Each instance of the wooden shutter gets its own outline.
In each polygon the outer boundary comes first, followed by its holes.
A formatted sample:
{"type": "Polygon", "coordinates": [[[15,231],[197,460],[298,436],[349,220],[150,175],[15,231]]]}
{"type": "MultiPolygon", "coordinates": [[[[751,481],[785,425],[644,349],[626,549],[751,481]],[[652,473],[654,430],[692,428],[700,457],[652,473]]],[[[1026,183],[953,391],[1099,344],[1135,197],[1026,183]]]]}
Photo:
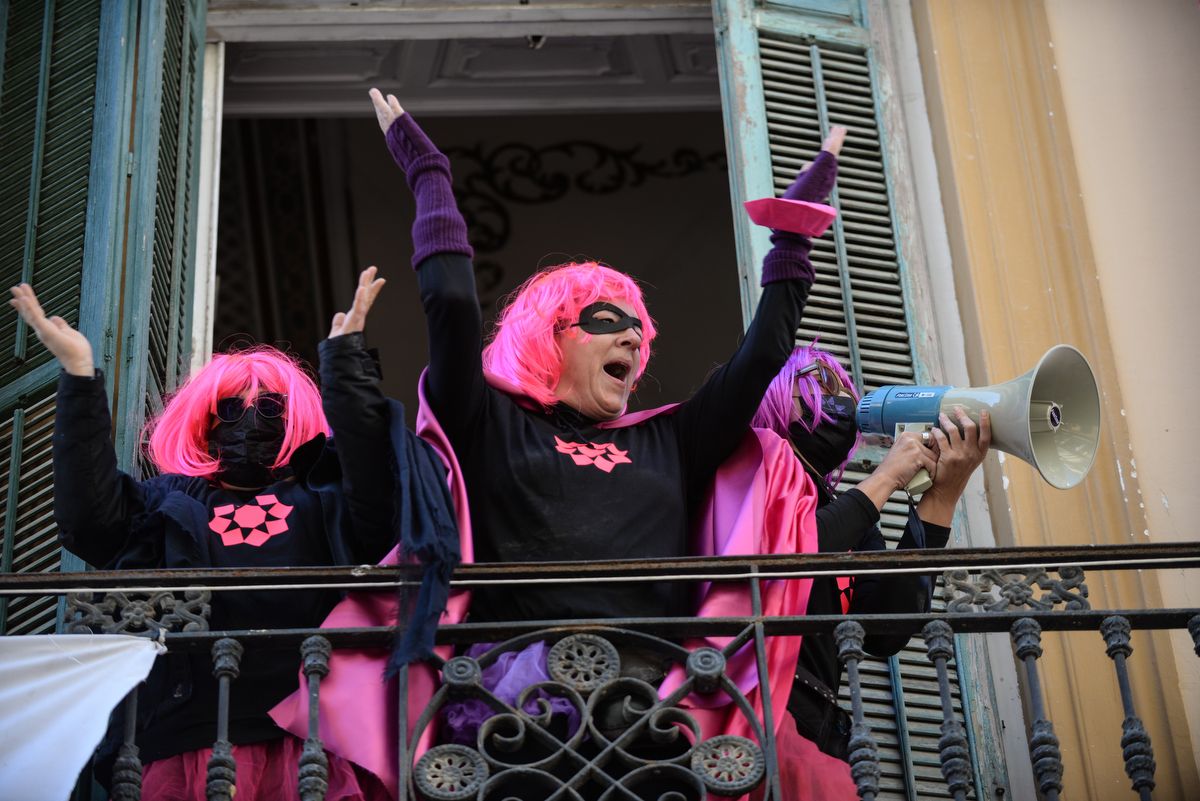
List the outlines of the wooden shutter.
{"type": "Polygon", "coordinates": [[[141,432],[148,417],[161,410],[163,395],[174,390],[188,370],[191,346],[191,319],[195,281],[195,233],[205,6],[203,0],[175,0],[165,3],[142,0],[138,29],[140,60],[137,78],[137,115],[134,121],[133,173],[130,208],[130,245],[126,262],[122,324],[123,375],[118,399],[116,444],[119,461],[137,476],[148,471],[141,449],[141,432]]]}
{"type": "MultiPolygon", "coordinates": [[[[204,16],[203,0],[51,0],[17,3],[0,0],[0,196],[0,273],[5,287],[24,281],[32,283],[48,313],[61,315],[88,336],[111,391],[127,408],[116,424],[122,467],[136,473],[135,447],[147,405],[156,406],[160,392],[174,387],[189,358],[194,263],[195,183],[204,16]]],[[[52,513],[53,491],[51,455],[58,364],[13,313],[0,314],[0,501],[0,571],[38,572],[83,568],[83,562],[58,547],[52,513]]],[[[53,632],[59,605],[52,599],[0,599],[0,634],[53,632]]]]}
{"type": "MultiPolygon", "coordinates": [[[[797,338],[803,344],[818,336],[822,347],[836,354],[864,391],[886,384],[912,383],[918,367],[910,338],[902,264],[884,142],[888,132],[881,129],[876,68],[858,3],[853,0],[719,0],[714,4],[730,157],[730,167],[740,267],[749,309],[757,296],[758,266],[769,247],[766,231],[752,226],[740,210],[741,201],[783,192],[802,165],[814,159],[830,126],[840,124],[851,130],[839,160],[839,175],[832,202],[841,212],[833,230],[815,244],[812,256],[817,275],[797,338]]],[[[949,798],[941,776],[937,742],[940,736],[941,712],[935,672],[924,654],[924,642],[918,636],[896,658],[867,661],[861,666],[869,720],[880,749],[882,772],[880,799],[949,798]]],[[[892,548],[901,537],[907,515],[907,504],[899,494],[882,510],[881,529],[892,548]]],[[[961,703],[961,676],[953,672],[955,705],[960,715],[970,710],[961,703]]],[[[842,487],[856,485],[866,474],[847,473],[842,487]]]]}
{"type": "MultiPolygon", "coordinates": [[[[0,227],[0,271],[4,289],[23,280],[34,285],[46,310],[79,325],[84,277],[84,252],[102,17],[100,0],[50,0],[46,2],[0,3],[0,157],[0,197],[4,198],[0,227]]],[[[7,309],[0,316],[0,497],[2,513],[3,572],[47,572],[59,570],[62,559],[52,520],[52,475],[50,453],[58,364],[14,313],[7,309]]],[[[0,634],[46,633],[55,628],[57,604],[51,599],[0,599],[0,634]]]]}

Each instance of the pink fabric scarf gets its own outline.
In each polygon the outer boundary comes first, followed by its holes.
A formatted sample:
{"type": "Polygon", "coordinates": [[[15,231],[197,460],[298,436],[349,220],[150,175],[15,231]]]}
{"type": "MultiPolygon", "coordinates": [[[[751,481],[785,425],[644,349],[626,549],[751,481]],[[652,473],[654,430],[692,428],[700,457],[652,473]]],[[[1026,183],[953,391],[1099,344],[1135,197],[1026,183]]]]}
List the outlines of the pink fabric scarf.
{"type": "MultiPolygon", "coordinates": [[[[754,429],[719,470],[694,539],[694,554],[722,556],[817,552],[816,491],[786,442],[771,432],[754,429]]],[[[320,735],[326,749],[374,772],[393,792],[398,782],[396,685],[381,680],[387,652],[336,650],[320,689],[320,735]]],[[[766,651],[773,719],[782,744],[799,740],[786,707],[801,640],[799,636],[768,638],[766,651]]],[[[423,377],[417,433],[436,447],[446,463],[459,526],[464,564],[474,560],[465,484],[452,448],[425,401],[423,377]]],[[[393,593],[361,592],[349,595],[328,615],[323,628],[395,625],[397,616],[393,593]]],[[[705,737],[721,733],[753,737],[749,723],[723,693],[708,696],[690,695],[683,704],[701,725],[705,737]]],[[[810,786],[853,790],[846,764],[829,758],[828,763],[811,764],[813,749],[798,747],[779,749],[782,777],[817,771],[810,786]],[[790,764],[802,757],[809,765],[790,764]]],[[[762,612],[767,617],[803,614],[809,600],[810,578],[762,582],[762,612]]],[[[751,596],[747,584],[722,583],[703,586],[698,617],[751,616],[751,596]]],[[[763,708],[752,642],[728,660],[727,673],[747,697],[760,720],[763,708]]],[[[414,664],[409,668],[408,735],[437,688],[437,674],[426,664],[414,664]]],[[[270,713],[278,725],[302,738],[307,734],[308,698],[302,689],[278,704],[270,713]]],[[[464,621],[469,608],[469,592],[452,593],[442,624],[464,621]]],[[[673,405],[623,416],[598,426],[604,428],[629,426],[672,411],[673,405]]],[[[517,388],[488,375],[489,383],[523,405],[530,405],[517,388]]],[[[659,690],[664,696],[679,686],[685,675],[676,667],[659,690]]],[[[720,649],[730,637],[685,643],[692,648],[707,644],[720,649]]],[[[421,752],[432,746],[433,726],[426,728],[417,750],[421,752]]],[[[380,564],[397,564],[395,549],[380,564]]],[[[453,654],[444,646],[437,653],[446,660],[453,654]]]]}

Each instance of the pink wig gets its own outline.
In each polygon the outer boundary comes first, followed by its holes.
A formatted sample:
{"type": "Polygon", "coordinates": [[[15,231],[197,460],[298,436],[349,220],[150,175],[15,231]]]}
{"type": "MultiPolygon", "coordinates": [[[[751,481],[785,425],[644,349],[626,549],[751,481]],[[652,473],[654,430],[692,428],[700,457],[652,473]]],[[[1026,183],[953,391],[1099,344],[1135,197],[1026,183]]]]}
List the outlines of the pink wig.
{"type": "Polygon", "coordinates": [[[539,271],[528,279],[513,293],[498,319],[490,343],[484,348],[482,357],[484,370],[520,387],[528,396],[544,406],[551,406],[555,401],[555,390],[562,375],[562,352],[556,335],[590,337],[587,333],[570,326],[578,321],[581,310],[598,301],[626,302],[633,307],[634,314],[643,324],[639,368],[634,381],[641,377],[647,366],[656,329],[644,304],[641,289],[633,279],[618,271],[595,262],[564,264],[539,271]]]}
{"type": "MultiPolygon", "coordinates": [[[[753,427],[771,430],[789,440],[789,428],[795,421],[810,432],[823,423],[833,421],[820,404],[821,393],[816,372],[796,378],[797,371],[815,362],[819,362],[834,372],[848,389],[856,403],[861,398],[853,380],[833,355],[816,347],[816,341],[809,345],[797,347],[766,391],[752,422],[753,427]],[[802,417],[793,400],[794,395],[798,395],[806,409],[815,411],[810,420],[802,417]]],[[[825,477],[830,483],[836,485],[845,469],[845,462],[825,477]]],[[[861,433],[856,439],[847,461],[861,443],[861,433]]]]}
{"type": "Polygon", "coordinates": [[[191,377],[168,401],[162,413],[148,424],[150,459],[160,472],[210,478],[217,472],[218,462],[208,454],[208,434],[215,416],[217,401],[223,398],[239,396],[250,398],[266,392],[286,394],[284,418],[286,423],[284,441],[273,468],[287,464],[296,449],[320,433],[331,433],[322,409],[320,394],[314,382],[297,361],[277,349],[267,346],[259,346],[245,351],[215,355],[210,362],[191,377]]]}

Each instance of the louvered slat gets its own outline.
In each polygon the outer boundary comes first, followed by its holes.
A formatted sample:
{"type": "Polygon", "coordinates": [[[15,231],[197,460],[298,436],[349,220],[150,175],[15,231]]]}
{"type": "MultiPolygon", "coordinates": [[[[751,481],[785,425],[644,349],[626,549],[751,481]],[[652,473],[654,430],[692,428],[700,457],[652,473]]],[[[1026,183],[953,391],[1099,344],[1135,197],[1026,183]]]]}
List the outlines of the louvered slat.
{"type": "MultiPolygon", "coordinates": [[[[0,271],[7,286],[28,277],[46,310],[78,325],[99,46],[101,4],[92,0],[60,0],[54,3],[11,3],[7,11],[0,118],[0,191],[8,211],[0,217],[0,271]],[[53,19],[46,25],[45,8],[53,8],[53,19]]],[[[50,572],[59,570],[61,561],[53,517],[53,476],[51,454],[54,412],[54,386],[49,383],[27,390],[0,413],[0,453],[6,464],[0,476],[0,528],[4,531],[5,567],[15,572],[50,572]]],[[[0,315],[0,390],[37,370],[53,358],[28,329],[23,331],[25,358],[16,358],[17,315],[0,315]]],[[[46,633],[54,630],[57,607],[55,598],[15,598],[4,603],[4,634],[46,633]]]]}
{"type": "Polygon", "coordinates": [[[160,124],[154,212],[155,221],[151,271],[148,348],[148,371],[159,387],[173,386],[175,382],[171,346],[174,336],[171,326],[177,300],[171,291],[178,285],[175,277],[178,265],[176,247],[177,192],[180,116],[181,103],[186,99],[180,97],[179,90],[183,57],[182,48],[188,3],[176,2],[166,6],[166,24],[163,38],[162,91],[159,113],[160,124]]]}
{"type": "Polygon", "coordinates": [[[868,390],[884,384],[912,383],[913,369],[890,203],[878,131],[869,64],[865,54],[793,41],[762,31],[759,36],[773,176],[777,193],[785,189],[801,166],[816,156],[822,140],[817,103],[822,94],[829,123],[845,125],[851,130],[840,161],[837,198],[843,231],[841,247],[846,265],[844,275],[839,267],[839,252],[828,236],[819,241],[812,254],[818,278],[798,336],[802,342],[819,337],[823,346],[851,363],[860,363],[862,386],[868,390]],[[844,307],[843,282],[849,282],[850,309],[844,307]],[[814,69],[813,47],[818,51],[819,67],[814,69]],[[853,329],[854,342],[846,335],[853,329]]]}
{"type": "MultiPolygon", "coordinates": [[[[53,480],[51,453],[55,403],[54,387],[45,387],[35,399],[23,407],[20,417],[11,410],[6,413],[0,426],[0,449],[6,464],[0,475],[0,498],[9,498],[14,473],[18,475],[14,507],[4,506],[0,514],[0,530],[12,531],[12,557],[11,572],[21,573],[54,572],[60,568],[60,554],[53,517],[53,480]],[[20,457],[15,465],[8,460],[14,436],[21,437],[20,457]]],[[[34,598],[16,597],[7,602],[5,634],[32,634],[49,633],[54,630],[57,604],[55,598],[34,598]]]]}
{"type": "MultiPolygon", "coordinates": [[[[865,712],[879,746],[883,773],[879,798],[899,801],[913,797],[921,799],[951,797],[942,778],[938,745],[942,716],[936,671],[926,656],[924,642],[918,635],[892,661],[870,658],[859,666],[864,686],[865,712]],[[893,671],[898,670],[903,692],[904,719],[898,720],[893,671]],[[901,732],[907,741],[907,755],[898,747],[901,732]],[[909,796],[907,783],[911,780],[916,796],[909,796]]],[[[894,548],[902,537],[908,516],[908,505],[903,492],[894,493],[881,511],[879,527],[889,548],[894,548]]],[[[949,665],[953,706],[960,721],[963,713],[957,668],[952,659],[949,665]]],[[[858,484],[867,474],[847,470],[839,488],[845,490],[858,484]]],[[[933,611],[944,611],[939,578],[933,601],[933,611]]],[[[843,682],[839,695],[844,706],[850,706],[848,689],[843,682]]],[[[976,798],[972,788],[967,797],[976,798]]]]}

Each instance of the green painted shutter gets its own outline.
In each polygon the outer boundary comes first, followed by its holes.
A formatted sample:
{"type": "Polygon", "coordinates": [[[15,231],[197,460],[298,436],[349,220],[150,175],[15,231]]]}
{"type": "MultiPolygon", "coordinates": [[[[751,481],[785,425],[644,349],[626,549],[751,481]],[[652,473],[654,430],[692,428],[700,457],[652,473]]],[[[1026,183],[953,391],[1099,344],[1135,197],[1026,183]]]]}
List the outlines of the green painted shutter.
{"type": "Polygon", "coordinates": [[[116,415],[119,422],[115,441],[119,459],[135,475],[149,471],[141,446],[141,435],[146,419],[162,409],[162,396],[174,390],[187,371],[191,352],[191,318],[195,280],[195,237],[205,5],[203,0],[142,1],[138,34],[140,52],[145,54],[137,76],[137,116],[134,122],[133,174],[122,325],[123,372],[116,415]]]}
{"type": "MultiPolygon", "coordinates": [[[[4,288],[25,280],[34,285],[46,310],[79,325],[84,278],[84,254],[102,18],[101,0],[0,3],[0,182],[3,211],[0,217],[0,271],[4,288]]],[[[0,459],[5,460],[0,475],[4,572],[46,572],[59,570],[62,559],[52,520],[52,475],[50,454],[58,364],[14,313],[7,309],[0,317],[0,459]]],[[[57,604],[51,599],[0,599],[0,634],[42,633],[54,630],[57,604]]]]}
{"type": "MultiPolygon", "coordinates": [[[[88,336],[117,404],[116,435],[122,467],[137,473],[136,447],[147,407],[159,407],[159,393],[174,388],[189,359],[194,266],[196,183],[205,8],[203,0],[51,0],[18,3],[0,0],[0,197],[0,267],[5,287],[24,281],[32,283],[48,313],[61,315],[88,336]]],[[[0,571],[38,572],[83,568],[83,562],[58,547],[52,513],[53,489],[51,455],[58,364],[13,313],[0,314],[0,460],[0,499],[2,503],[0,571]]],[[[58,608],[53,599],[29,599],[0,600],[0,633],[43,633],[55,629],[58,608]]]]}
{"type": "MultiPolygon", "coordinates": [[[[841,212],[832,230],[815,244],[812,256],[817,275],[797,338],[803,344],[818,336],[822,347],[836,354],[853,375],[860,389],[912,382],[919,371],[910,338],[902,257],[897,248],[896,217],[889,185],[884,143],[888,132],[881,129],[876,69],[859,4],[853,0],[718,0],[714,3],[735,209],[745,200],[783,192],[800,168],[815,157],[830,126],[840,124],[851,129],[841,156],[833,203],[841,212]]],[[[941,776],[938,743],[941,712],[935,670],[924,655],[924,642],[918,637],[896,657],[861,664],[867,715],[882,756],[881,799],[949,798],[941,776]]],[[[748,299],[757,298],[758,266],[769,247],[767,232],[735,213],[740,269],[748,299]]],[[[900,539],[908,511],[900,494],[882,510],[881,528],[891,547],[900,539]]],[[[956,711],[963,714],[957,670],[953,674],[956,711]]],[[[865,474],[847,473],[843,486],[856,484],[865,474]]],[[[842,687],[843,702],[850,706],[846,687],[842,687]]]]}

